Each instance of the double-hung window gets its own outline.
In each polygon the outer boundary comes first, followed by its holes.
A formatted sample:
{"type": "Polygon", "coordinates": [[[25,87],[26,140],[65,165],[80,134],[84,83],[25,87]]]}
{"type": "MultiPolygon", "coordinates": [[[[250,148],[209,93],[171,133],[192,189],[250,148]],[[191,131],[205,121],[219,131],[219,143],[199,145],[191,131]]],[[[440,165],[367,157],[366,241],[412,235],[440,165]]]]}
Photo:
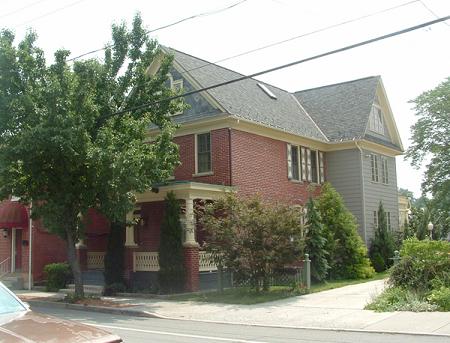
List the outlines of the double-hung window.
{"type": "Polygon", "coordinates": [[[206,173],[212,171],[211,158],[211,136],[209,132],[208,133],[196,134],[196,173],[206,173]]]}
{"type": "Polygon", "coordinates": [[[388,166],[388,161],[387,157],[383,156],[381,156],[382,178],[382,183],[387,184],[389,183],[388,166]]]}
{"type": "Polygon", "coordinates": [[[378,165],[378,155],[375,154],[371,154],[371,180],[375,182],[379,182],[378,165]]]}

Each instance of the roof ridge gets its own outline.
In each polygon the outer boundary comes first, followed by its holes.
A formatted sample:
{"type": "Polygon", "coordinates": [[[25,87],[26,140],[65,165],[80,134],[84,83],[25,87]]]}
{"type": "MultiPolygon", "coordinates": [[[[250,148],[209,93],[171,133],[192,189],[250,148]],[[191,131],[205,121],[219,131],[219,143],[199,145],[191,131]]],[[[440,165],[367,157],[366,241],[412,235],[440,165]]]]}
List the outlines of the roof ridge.
{"type": "Polygon", "coordinates": [[[382,76],[378,75],[372,75],[374,76],[369,76],[352,80],[326,85],[315,87],[310,88],[293,92],[293,94],[296,94],[308,91],[335,86],[340,85],[346,84],[350,83],[364,80],[374,78],[378,78],[378,79],[382,76]]]}
{"type": "MultiPolygon", "coordinates": [[[[218,67],[236,74],[242,77],[245,77],[249,75],[246,75],[231,69],[212,62],[206,60],[179,50],[171,47],[165,46],[165,47],[169,49],[188,56],[195,59],[205,62],[205,65],[200,67],[193,68],[192,70],[195,70],[203,68],[204,66],[211,65],[218,67]]],[[[252,77],[248,79],[250,79],[256,82],[262,83],[266,85],[270,86],[285,92],[288,93],[293,94],[287,90],[280,87],[252,77]]],[[[189,74],[190,70],[184,70],[189,74]]]]}

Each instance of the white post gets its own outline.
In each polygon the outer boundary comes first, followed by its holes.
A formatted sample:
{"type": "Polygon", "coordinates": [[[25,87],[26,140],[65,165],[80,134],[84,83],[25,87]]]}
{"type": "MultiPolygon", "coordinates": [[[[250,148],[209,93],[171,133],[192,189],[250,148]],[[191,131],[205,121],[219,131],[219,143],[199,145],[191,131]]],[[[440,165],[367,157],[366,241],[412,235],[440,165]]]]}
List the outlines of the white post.
{"type": "Polygon", "coordinates": [[[32,221],[32,216],[31,218],[32,210],[32,202],[30,202],[29,213],[29,246],[28,244],[29,249],[29,253],[28,270],[28,290],[31,290],[32,286],[32,226],[33,228],[32,221]]]}
{"type": "Polygon", "coordinates": [[[198,244],[195,239],[195,223],[194,212],[193,199],[189,198],[188,198],[186,199],[185,200],[185,207],[184,224],[185,236],[185,240],[183,244],[185,246],[198,246],[198,244]]]}
{"type": "Polygon", "coordinates": [[[126,219],[127,222],[126,227],[125,247],[137,247],[137,244],[135,243],[134,232],[134,224],[132,224],[134,219],[134,215],[133,212],[135,211],[132,211],[127,214],[126,219]]]}

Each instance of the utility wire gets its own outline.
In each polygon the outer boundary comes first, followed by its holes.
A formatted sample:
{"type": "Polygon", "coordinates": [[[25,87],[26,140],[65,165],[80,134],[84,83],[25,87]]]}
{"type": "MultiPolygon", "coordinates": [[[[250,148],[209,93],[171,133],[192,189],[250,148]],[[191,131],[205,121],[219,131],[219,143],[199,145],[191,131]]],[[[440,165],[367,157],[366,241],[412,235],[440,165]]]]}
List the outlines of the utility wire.
{"type": "Polygon", "coordinates": [[[2,15],[0,15],[0,19],[13,15],[21,11],[32,7],[42,2],[46,1],[48,0],[39,0],[27,5],[12,11],[4,14],[2,15]]]}
{"type": "Polygon", "coordinates": [[[410,27],[373,38],[343,47],[306,58],[258,72],[227,81],[208,86],[164,99],[140,105],[116,112],[102,117],[101,119],[107,118],[133,111],[142,109],[156,105],[164,101],[171,101],[176,99],[223,86],[238,82],[283,69],[307,62],[353,49],[397,36],[445,21],[450,19],[450,15],[430,21],[410,27]]]}
{"type": "MultiPolygon", "coordinates": [[[[424,8],[436,18],[440,18],[439,17],[431,8],[427,6],[425,2],[421,0],[419,0],[419,1],[424,8]]],[[[446,22],[444,22],[442,23],[449,27],[450,27],[450,24],[446,22]]]]}
{"type": "Polygon", "coordinates": [[[355,22],[387,12],[419,2],[422,0],[413,0],[398,5],[393,7],[388,8],[375,12],[351,19],[347,20],[315,30],[292,37],[279,41],[271,43],[267,45],[246,51],[227,57],[221,59],[213,62],[208,62],[203,65],[198,66],[188,70],[181,72],[181,74],[187,73],[195,70],[200,69],[209,65],[216,64],[230,60],[235,58],[240,57],[256,52],[270,48],[276,46],[305,37],[322,32],[355,22]]]}
{"type": "Polygon", "coordinates": [[[34,22],[40,19],[44,18],[53,14],[61,11],[74,6],[86,0],[78,0],[67,5],[56,9],[39,16],[26,21],[19,24],[14,27],[16,28],[34,22]]]}
{"type": "MultiPolygon", "coordinates": [[[[171,27],[187,21],[201,17],[205,17],[226,11],[242,4],[249,0],[242,0],[223,8],[206,12],[201,13],[193,15],[159,27],[154,29],[147,30],[146,33],[147,34],[171,27]]],[[[69,61],[67,62],[76,60],[80,58],[88,55],[106,50],[107,48],[111,48],[114,44],[109,44],[105,46],[105,47],[93,50],[71,58],[66,60],[69,61]]]]}

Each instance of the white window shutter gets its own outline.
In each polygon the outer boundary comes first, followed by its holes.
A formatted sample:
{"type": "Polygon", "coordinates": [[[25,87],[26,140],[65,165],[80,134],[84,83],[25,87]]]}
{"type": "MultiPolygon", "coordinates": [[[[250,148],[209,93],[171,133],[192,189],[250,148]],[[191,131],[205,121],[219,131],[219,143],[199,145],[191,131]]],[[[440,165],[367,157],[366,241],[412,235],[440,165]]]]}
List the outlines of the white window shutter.
{"type": "Polygon", "coordinates": [[[308,181],[312,182],[312,178],[311,161],[311,151],[310,149],[306,149],[307,159],[307,177],[308,181]]]}
{"type": "Polygon", "coordinates": [[[307,177],[306,172],[306,150],[303,146],[301,149],[301,179],[304,181],[306,181],[307,177]]]}
{"type": "Polygon", "coordinates": [[[319,152],[319,170],[320,176],[319,181],[320,183],[324,183],[325,180],[324,175],[324,157],[323,152],[319,152]]]}
{"type": "Polygon", "coordinates": [[[287,144],[287,163],[288,175],[288,179],[292,179],[292,159],[291,148],[291,144],[287,144]]]}

